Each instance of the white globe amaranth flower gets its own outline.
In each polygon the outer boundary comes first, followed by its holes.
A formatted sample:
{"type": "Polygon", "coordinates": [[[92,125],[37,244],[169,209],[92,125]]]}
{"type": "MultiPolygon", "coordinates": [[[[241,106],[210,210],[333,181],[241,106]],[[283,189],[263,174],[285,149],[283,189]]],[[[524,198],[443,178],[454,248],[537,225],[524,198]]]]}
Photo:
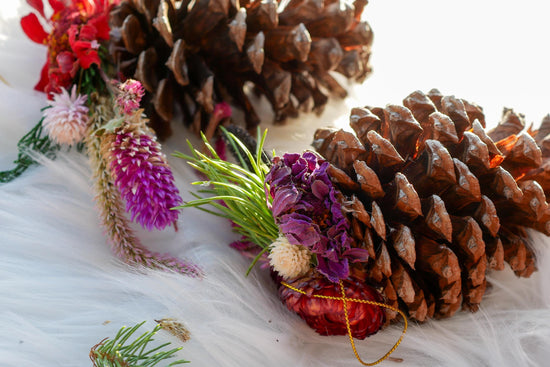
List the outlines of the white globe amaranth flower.
{"type": "Polygon", "coordinates": [[[277,273],[286,279],[295,278],[304,274],[310,270],[310,266],[311,252],[305,246],[290,244],[284,236],[280,236],[277,240],[270,245],[270,253],[268,256],[270,260],[270,264],[277,273]]]}
{"type": "Polygon", "coordinates": [[[81,141],[84,137],[88,120],[88,109],[85,104],[87,97],[86,95],[76,95],[76,84],[72,89],[70,94],[62,88],[62,93],[54,95],[54,100],[49,102],[50,108],[44,110],[44,114],[43,127],[50,138],[55,142],[61,144],[73,145],[81,141]]]}

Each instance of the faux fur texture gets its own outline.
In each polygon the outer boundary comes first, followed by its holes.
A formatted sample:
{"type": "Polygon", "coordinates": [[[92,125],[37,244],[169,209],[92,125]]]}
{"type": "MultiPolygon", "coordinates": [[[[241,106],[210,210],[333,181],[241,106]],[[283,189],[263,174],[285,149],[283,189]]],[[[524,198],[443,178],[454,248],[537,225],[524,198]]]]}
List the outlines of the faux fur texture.
{"type": "MultiPolygon", "coordinates": [[[[191,260],[203,267],[207,276],[202,281],[175,274],[128,267],[113,257],[100,228],[94,205],[87,157],[73,151],[61,154],[53,161],[38,157],[42,165],[33,168],[16,180],[0,187],[0,366],[90,366],[88,349],[106,336],[113,336],[121,326],[148,320],[143,331],[154,328],[154,319],[170,317],[183,321],[191,332],[191,339],[177,356],[190,360],[193,366],[358,366],[346,337],[324,337],[316,335],[298,317],[287,311],[277,298],[274,286],[266,274],[257,269],[245,278],[248,261],[226,246],[234,237],[227,222],[195,210],[183,211],[179,221],[179,231],[147,232],[135,227],[144,243],[152,250],[165,251],[191,260]]],[[[545,112],[550,112],[547,65],[542,62],[549,36],[543,10],[536,5],[505,1],[482,6],[480,2],[396,1],[372,1],[365,14],[376,33],[373,61],[375,72],[363,87],[355,87],[349,100],[332,103],[321,117],[309,116],[282,126],[263,125],[270,128],[268,146],[281,152],[307,149],[316,126],[345,124],[350,106],[395,104],[413,90],[437,88],[484,105],[488,120],[495,122],[503,105],[513,106],[538,123],[545,112]],[[530,41],[540,39],[540,47],[530,41]]],[[[550,240],[535,233],[539,271],[529,279],[518,279],[508,270],[490,275],[491,286],[478,313],[460,312],[449,320],[412,324],[395,356],[403,359],[404,363],[383,362],[388,366],[545,366],[550,358],[550,240]]],[[[11,86],[0,83],[0,169],[7,169],[16,154],[16,141],[38,121],[45,98],[32,90],[45,56],[45,49],[28,41],[19,29],[17,17],[31,10],[25,3],[3,1],[0,19],[0,74],[11,86]]],[[[402,325],[395,325],[357,344],[363,359],[372,361],[385,353],[399,337],[402,325]]],[[[169,157],[178,187],[187,201],[195,175],[182,160],[169,157]]],[[[183,147],[185,132],[181,127],[165,146],[166,154],[183,147]]],[[[168,334],[160,332],[156,340],[180,343],[168,334]]]]}

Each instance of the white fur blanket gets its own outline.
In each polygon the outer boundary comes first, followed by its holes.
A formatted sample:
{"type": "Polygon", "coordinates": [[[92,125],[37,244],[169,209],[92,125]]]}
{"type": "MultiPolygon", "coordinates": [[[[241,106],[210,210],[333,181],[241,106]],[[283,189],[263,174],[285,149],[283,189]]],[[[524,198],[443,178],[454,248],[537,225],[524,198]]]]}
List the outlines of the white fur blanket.
{"type": "MultiPolygon", "coordinates": [[[[87,157],[75,152],[61,153],[55,161],[39,157],[41,163],[11,183],[0,186],[0,366],[87,366],[89,348],[105,337],[114,335],[120,327],[147,320],[143,331],[154,328],[154,319],[169,317],[180,319],[191,331],[191,339],[177,356],[191,361],[191,366],[358,366],[346,337],[319,337],[278,301],[275,288],[267,276],[257,269],[248,277],[243,277],[249,262],[226,245],[235,238],[226,222],[193,209],[182,212],[178,231],[150,232],[136,229],[149,249],[166,252],[194,261],[206,271],[203,281],[169,273],[131,268],[114,259],[102,233],[94,206],[87,157]]],[[[488,121],[496,122],[504,105],[525,113],[528,120],[537,123],[550,109],[550,73],[547,66],[550,36],[543,2],[502,2],[382,1],[369,3],[365,13],[375,32],[373,55],[374,74],[345,101],[334,101],[321,117],[307,116],[280,126],[271,126],[266,108],[264,126],[270,128],[268,146],[280,152],[307,149],[316,126],[346,124],[348,111],[352,106],[397,103],[413,90],[437,87],[444,93],[457,95],[484,106],[488,121]]],[[[545,366],[550,360],[550,240],[536,234],[539,271],[529,279],[518,279],[509,271],[490,274],[492,286],[477,313],[460,312],[452,319],[411,326],[394,357],[404,358],[403,366],[545,366]]],[[[0,169],[8,169],[17,153],[16,141],[37,122],[46,97],[31,90],[45,59],[45,49],[28,41],[18,25],[18,18],[31,9],[22,1],[0,1],[0,74],[10,85],[0,82],[0,169]]],[[[397,324],[357,344],[363,359],[372,361],[385,353],[400,336],[401,326],[397,324]]],[[[169,157],[180,192],[189,200],[195,176],[182,160],[169,157]]],[[[181,127],[165,146],[166,153],[184,149],[185,131],[181,127]]],[[[162,332],[156,338],[179,345],[179,341],[162,332]]],[[[394,362],[383,362],[388,366],[400,366],[394,362]]]]}

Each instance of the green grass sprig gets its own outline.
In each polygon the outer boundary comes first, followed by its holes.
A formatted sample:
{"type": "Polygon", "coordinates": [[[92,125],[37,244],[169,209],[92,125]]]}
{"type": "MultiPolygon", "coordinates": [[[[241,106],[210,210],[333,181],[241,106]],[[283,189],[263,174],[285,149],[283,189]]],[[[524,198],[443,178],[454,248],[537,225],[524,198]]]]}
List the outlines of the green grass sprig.
{"type": "MultiPolygon", "coordinates": [[[[167,346],[171,344],[170,342],[165,343],[149,349],[149,343],[154,341],[153,337],[162,327],[158,324],[153,330],[143,334],[127,345],[129,338],[145,323],[145,321],[130,328],[126,327],[122,327],[113,339],[105,339],[90,349],[90,357],[94,367],[150,367],[155,366],[161,362],[174,357],[176,352],[182,349],[181,347],[165,350],[167,346]]],[[[190,361],[178,360],[170,363],[166,366],[173,366],[188,363],[190,361]]]]}
{"type": "Polygon", "coordinates": [[[222,132],[236,152],[238,164],[233,163],[222,160],[203,134],[202,139],[209,154],[205,154],[198,150],[188,141],[192,155],[187,155],[177,151],[174,156],[185,159],[195,169],[206,176],[208,180],[198,181],[192,184],[205,187],[192,195],[197,198],[175,209],[181,209],[195,207],[208,213],[226,218],[236,224],[235,231],[242,235],[244,240],[252,242],[260,247],[262,251],[253,262],[249,271],[262,254],[268,250],[269,246],[280,234],[271,210],[271,203],[265,181],[269,168],[262,160],[263,147],[265,142],[267,131],[262,134],[258,131],[258,142],[255,152],[250,152],[244,144],[233,134],[222,128],[222,132]]]}

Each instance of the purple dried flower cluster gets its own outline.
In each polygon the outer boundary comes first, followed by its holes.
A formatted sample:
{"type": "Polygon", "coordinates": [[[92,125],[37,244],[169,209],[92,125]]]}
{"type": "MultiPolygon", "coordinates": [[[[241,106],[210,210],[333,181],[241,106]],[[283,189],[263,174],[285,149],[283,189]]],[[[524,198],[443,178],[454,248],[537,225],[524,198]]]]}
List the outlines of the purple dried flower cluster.
{"type": "Polygon", "coordinates": [[[275,157],[270,172],[265,178],[270,187],[270,193],[273,199],[272,206],[273,214],[282,234],[286,237],[291,244],[304,246],[317,256],[318,263],[317,270],[334,283],[349,276],[349,262],[364,261],[368,258],[368,252],[364,249],[352,247],[353,240],[349,234],[350,224],[342,212],[341,204],[337,200],[338,192],[331,182],[327,172],[329,164],[310,151],[302,154],[286,154],[282,157],[275,157]]]}
{"type": "Polygon", "coordinates": [[[126,210],[131,214],[132,220],[136,220],[145,228],[149,230],[153,228],[162,229],[171,224],[176,223],[179,212],[170,208],[182,205],[182,200],[174,183],[174,178],[157,141],[151,136],[130,130],[122,129],[117,132],[111,147],[111,159],[110,168],[115,178],[115,182],[126,202],[126,210]]]}

